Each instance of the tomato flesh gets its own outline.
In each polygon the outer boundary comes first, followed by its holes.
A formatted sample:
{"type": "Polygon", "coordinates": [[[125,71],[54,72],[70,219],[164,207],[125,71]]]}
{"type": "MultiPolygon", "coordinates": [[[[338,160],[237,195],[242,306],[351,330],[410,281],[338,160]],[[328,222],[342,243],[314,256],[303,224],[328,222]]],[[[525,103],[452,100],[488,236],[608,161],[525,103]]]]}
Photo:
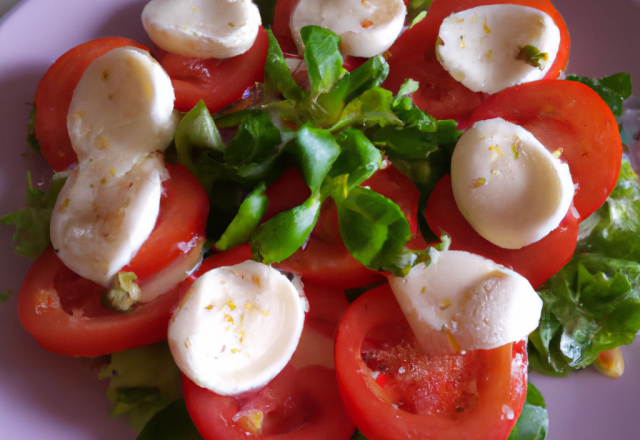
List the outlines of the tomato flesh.
{"type": "Polygon", "coordinates": [[[254,86],[255,82],[263,82],[264,74],[264,65],[266,60],[268,48],[268,38],[265,30],[260,26],[254,45],[245,53],[232,58],[222,59],[207,58],[203,59],[186,57],[168,52],[160,48],[156,48],[157,58],[170,77],[174,88],[176,97],[175,108],[180,111],[188,112],[202,99],[211,113],[215,113],[240,100],[248,89],[254,86]]]}
{"type": "Polygon", "coordinates": [[[561,38],[559,50],[555,61],[546,75],[545,79],[557,78],[566,65],[569,52],[569,36],[564,20],[548,0],[512,0],[504,2],[496,0],[434,0],[425,18],[401,35],[389,50],[390,56],[388,60],[390,72],[383,86],[396,93],[408,77],[420,83],[420,88],[412,96],[415,104],[423,110],[438,119],[455,119],[465,127],[474,109],[481,104],[487,95],[473,92],[454,79],[441,65],[435,56],[435,47],[440,26],[444,19],[454,13],[483,5],[500,4],[514,4],[532,7],[543,11],[550,15],[560,30],[561,38]]]}
{"type": "Polygon", "coordinates": [[[389,286],[385,284],[366,293],[351,304],[341,323],[336,340],[336,366],[341,394],[350,415],[358,427],[369,440],[393,440],[401,438],[444,440],[453,439],[502,440],[507,437],[520,413],[525,398],[527,374],[526,350],[524,343],[510,344],[491,350],[480,350],[443,356],[430,355],[421,352],[389,286]]]}
{"type": "Polygon", "coordinates": [[[92,40],[77,46],[68,51],[59,58],[55,62],[47,71],[39,83],[35,93],[35,134],[40,146],[41,153],[54,170],[59,171],[65,170],[77,162],[77,156],[72,147],[67,128],[67,114],[74,91],[84,72],[91,62],[113,49],[126,46],[133,46],[149,51],[146,47],[132,40],[119,37],[109,37],[92,40]]]}
{"type": "Polygon", "coordinates": [[[479,235],[467,221],[459,210],[455,201],[449,175],[445,175],[436,185],[428,201],[425,216],[430,228],[439,234],[446,233],[451,237],[450,250],[461,250],[481,255],[503,265],[511,268],[529,280],[534,289],[538,287],[564,266],[571,258],[576,247],[579,229],[579,223],[570,209],[558,227],[541,240],[519,249],[505,249],[491,243],[479,235]]]}

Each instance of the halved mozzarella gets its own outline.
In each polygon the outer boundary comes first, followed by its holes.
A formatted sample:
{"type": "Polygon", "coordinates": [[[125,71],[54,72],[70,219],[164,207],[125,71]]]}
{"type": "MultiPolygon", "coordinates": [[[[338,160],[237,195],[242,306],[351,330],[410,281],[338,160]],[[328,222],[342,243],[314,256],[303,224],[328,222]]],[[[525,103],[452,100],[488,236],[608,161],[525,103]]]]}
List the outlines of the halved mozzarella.
{"type": "Polygon", "coordinates": [[[474,92],[495,93],[510,86],[543,78],[553,63],[558,53],[560,42],[560,30],[549,15],[537,9],[520,5],[501,4],[480,6],[453,14],[444,20],[440,28],[436,54],[443,67],[457,80],[474,92]],[[546,55],[539,69],[518,58],[520,51],[527,46],[533,46],[546,55]]]}
{"type": "Polygon", "coordinates": [[[211,270],[198,278],[175,311],[169,325],[168,340],[173,355],[182,372],[198,385],[209,389],[220,395],[234,395],[264,386],[280,372],[291,358],[297,346],[303,328],[306,300],[286,277],[271,267],[254,261],[247,261],[238,265],[211,270]]]}
{"type": "Polygon", "coordinates": [[[157,150],[164,150],[171,143],[179,117],[173,110],[175,95],[169,76],[148,52],[132,47],[125,47],[115,49],[93,61],[86,70],[74,91],[69,110],[67,123],[73,149],[77,153],[80,167],[87,171],[91,168],[96,175],[114,177],[122,176],[146,155],[157,150]]]}
{"type": "Polygon", "coordinates": [[[167,176],[165,165],[160,157],[151,155],[133,167],[125,175],[118,178],[97,178],[91,170],[86,170],[80,167],[73,171],[60,192],[52,214],[50,231],[52,244],[58,256],[66,266],[78,274],[104,286],[109,286],[113,278],[124,266],[128,264],[154,228],[159,211],[160,199],[162,191],[162,182],[167,176]]]}
{"type": "Polygon", "coordinates": [[[261,18],[258,7],[250,0],[152,0],[145,7],[142,14],[143,25],[151,40],[160,47],[170,52],[190,57],[201,58],[228,58],[242,54],[252,47],[261,24],[261,18]]]}
{"type": "Polygon", "coordinates": [[[462,135],[454,150],[451,166],[451,179],[455,199],[459,209],[475,231],[490,242],[507,249],[517,249],[540,240],[558,226],[570,208],[574,192],[574,187],[568,165],[562,162],[550,152],[529,132],[522,127],[498,118],[477,122],[462,135]]]}
{"type": "Polygon", "coordinates": [[[407,8],[402,0],[300,0],[293,11],[290,22],[291,32],[301,53],[305,50],[300,33],[301,28],[308,25],[317,25],[331,30],[342,38],[340,49],[343,54],[361,57],[372,57],[381,53],[388,49],[398,37],[403,27],[407,8]]]}
{"type": "Polygon", "coordinates": [[[463,350],[490,349],[524,338],[537,327],[541,313],[542,301],[527,280],[517,273],[480,256],[462,251],[447,251],[441,252],[431,249],[431,261],[430,265],[420,264],[412,268],[406,277],[389,277],[389,283],[403,311],[421,346],[429,353],[450,353],[463,350]]]}

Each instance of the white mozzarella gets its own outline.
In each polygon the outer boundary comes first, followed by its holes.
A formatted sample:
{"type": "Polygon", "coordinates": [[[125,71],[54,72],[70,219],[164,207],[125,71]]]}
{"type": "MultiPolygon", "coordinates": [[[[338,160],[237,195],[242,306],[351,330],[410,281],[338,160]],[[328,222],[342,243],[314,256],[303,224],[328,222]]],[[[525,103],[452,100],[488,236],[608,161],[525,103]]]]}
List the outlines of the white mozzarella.
{"type": "Polygon", "coordinates": [[[345,55],[349,55],[361,57],[372,57],[381,53],[388,49],[398,37],[403,27],[407,8],[402,0],[300,0],[293,11],[290,22],[291,31],[301,53],[305,49],[299,32],[304,26],[316,25],[329,29],[341,37],[341,52],[345,55]]]}
{"type": "Polygon", "coordinates": [[[142,14],[143,25],[151,40],[160,47],[170,52],[190,57],[201,58],[228,58],[242,54],[251,48],[257,36],[262,20],[257,6],[250,0],[152,0],[145,7],[142,14]]]}
{"type": "Polygon", "coordinates": [[[170,78],[158,63],[145,51],[130,46],[113,50],[93,61],[86,70],[74,91],[68,114],[68,129],[73,149],[77,153],[80,167],[105,176],[122,176],[148,153],[166,149],[171,142],[179,119],[173,108],[175,97],[170,78]]]}
{"type": "Polygon", "coordinates": [[[517,273],[480,256],[462,251],[447,251],[441,252],[431,249],[431,264],[420,264],[414,267],[405,278],[390,276],[389,282],[402,309],[422,348],[429,353],[449,353],[462,350],[491,349],[524,338],[537,327],[541,313],[542,301],[527,280],[517,273]]]}
{"type": "Polygon", "coordinates": [[[169,324],[168,341],[175,360],[183,373],[200,386],[211,390],[220,395],[234,395],[264,386],[284,368],[296,349],[303,328],[306,299],[286,277],[271,267],[254,261],[247,261],[238,265],[211,270],[198,278],[179,305],[169,324]]]}
{"type": "Polygon", "coordinates": [[[457,80],[474,92],[495,93],[510,86],[543,78],[553,63],[558,53],[560,42],[560,30],[549,15],[537,9],[520,5],[502,4],[480,6],[453,14],[444,20],[440,28],[436,54],[443,67],[457,80]],[[533,66],[518,58],[520,51],[527,45],[535,46],[541,53],[547,53],[546,60],[542,60],[540,68],[533,66]]]}
{"type": "Polygon", "coordinates": [[[549,152],[528,130],[499,118],[477,122],[462,135],[454,150],[451,166],[451,179],[455,199],[459,209],[476,232],[489,241],[503,248],[517,249],[540,240],[557,227],[568,212],[573,199],[574,187],[568,165],[549,152]]]}
{"type": "Polygon", "coordinates": [[[109,286],[113,278],[124,266],[128,264],[154,228],[158,214],[163,181],[166,177],[166,170],[163,160],[153,154],[136,165],[126,174],[118,178],[98,178],[89,170],[78,168],[72,172],[60,193],[53,211],[51,221],[51,241],[59,257],[67,267],[82,276],[105,286],[109,286]]]}

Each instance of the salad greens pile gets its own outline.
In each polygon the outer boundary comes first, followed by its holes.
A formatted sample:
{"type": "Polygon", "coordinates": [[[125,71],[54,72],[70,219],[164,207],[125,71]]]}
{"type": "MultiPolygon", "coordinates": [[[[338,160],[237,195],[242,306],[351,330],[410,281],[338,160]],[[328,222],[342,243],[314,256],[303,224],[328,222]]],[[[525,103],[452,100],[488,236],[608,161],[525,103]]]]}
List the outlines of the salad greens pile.
{"type": "MultiPolygon", "coordinates": [[[[311,25],[302,30],[310,89],[298,86],[274,37],[269,31],[269,48],[265,70],[265,83],[256,86],[257,103],[239,112],[210,115],[202,102],[185,115],[177,129],[174,146],[167,152],[167,160],[182,163],[196,176],[209,196],[212,211],[207,228],[208,243],[220,251],[248,241],[257,259],[266,263],[283,261],[304,245],[316,223],[323,201],[332,197],[338,209],[341,237],[352,255],[368,268],[404,275],[412,265],[427,258],[424,253],[404,249],[412,234],[403,212],[393,201],[361,185],[389,160],[420,189],[419,223],[426,242],[437,238],[423,219],[425,204],[437,181],[448,172],[451,155],[460,134],[455,121],[437,121],[414,105],[410,97],[419,85],[409,79],[396,95],[380,87],[390,69],[382,55],[370,59],[350,73],[345,70],[339,48],[340,38],[328,30],[311,25]],[[311,195],[300,205],[261,223],[269,202],[265,189],[293,165],[298,167],[311,195]]],[[[599,352],[632,342],[640,326],[640,185],[630,165],[625,160],[616,187],[604,205],[581,224],[580,235],[574,258],[538,290],[544,303],[540,327],[530,336],[529,353],[531,366],[543,373],[562,376],[593,363],[599,352]]],[[[134,427],[143,428],[139,439],[201,439],[180,398],[180,375],[165,343],[113,354],[99,377],[110,379],[108,396],[114,405],[112,415],[128,414],[134,427]]],[[[55,175],[48,192],[34,188],[29,176],[25,209],[0,218],[0,224],[15,224],[16,252],[35,259],[49,244],[49,224],[52,210],[66,177],[55,175]]],[[[543,397],[530,383],[526,403],[509,440],[544,439],[549,424],[543,397]]],[[[629,74],[619,74],[598,80],[571,75],[567,79],[585,83],[598,92],[619,118],[624,100],[632,94],[629,74]]],[[[420,19],[431,2],[427,0],[410,0],[411,19],[420,19]]],[[[258,0],[266,24],[272,23],[275,0],[258,0]]],[[[0,301],[9,294],[2,291],[0,301]]],[[[356,432],[354,439],[365,438],[356,432]]]]}

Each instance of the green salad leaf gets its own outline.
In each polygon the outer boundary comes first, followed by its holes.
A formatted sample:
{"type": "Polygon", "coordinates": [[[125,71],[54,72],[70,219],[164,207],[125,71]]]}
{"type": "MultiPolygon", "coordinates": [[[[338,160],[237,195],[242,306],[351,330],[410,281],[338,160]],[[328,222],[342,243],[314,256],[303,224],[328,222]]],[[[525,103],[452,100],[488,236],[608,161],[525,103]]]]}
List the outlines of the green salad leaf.
{"type": "Polygon", "coordinates": [[[0,304],[4,303],[5,302],[14,294],[13,290],[8,288],[5,288],[0,290],[0,304]]]}
{"type": "Polygon", "coordinates": [[[30,115],[28,126],[27,141],[28,144],[34,151],[39,152],[41,151],[39,142],[35,134],[35,126],[36,106],[34,101],[30,115]]]}
{"type": "Polygon", "coordinates": [[[541,287],[539,293],[544,303],[540,326],[530,337],[530,362],[532,367],[544,373],[554,375],[565,375],[577,368],[583,368],[591,364],[600,352],[631,343],[640,327],[640,239],[637,232],[640,220],[639,183],[628,162],[623,161],[620,175],[616,186],[603,206],[581,223],[576,251],[570,263],[541,287]]]}
{"type": "Polygon", "coordinates": [[[632,87],[631,78],[629,73],[620,72],[609,76],[598,79],[574,75],[567,75],[567,80],[580,82],[588,86],[598,93],[598,94],[610,108],[617,119],[622,115],[623,104],[624,100],[630,97],[632,93],[632,87]]]}
{"type": "Polygon", "coordinates": [[[16,253],[33,259],[39,256],[50,244],[50,224],[52,212],[59,193],[66,181],[66,175],[57,174],[53,176],[48,192],[34,187],[32,181],[31,176],[28,172],[27,177],[26,200],[26,207],[0,218],[0,224],[16,226],[16,231],[13,236],[16,253]]]}
{"type": "Polygon", "coordinates": [[[184,399],[180,399],[175,401],[154,415],[144,427],[137,438],[137,440],[204,440],[192,420],[188,412],[184,399]]]}
{"type": "Polygon", "coordinates": [[[166,341],[111,354],[110,363],[97,375],[101,379],[109,379],[110,383],[106,395],[113,405],[109,415],[114,417],[126,414],[132,426],[136,429],[140,429],[159,411],[166,407],[171,402],[181,397],[181,373],[174,361],[166,341]]]}
{"type": "Polygon", "coordinates": [[[523,406],[521,414],[518,419],[507,440],[545,440],[547,433],[549,424],[548,415],[545,402],[542,393],[529,382],[527,386],[527,393],[525,402],[523,406]]]}

